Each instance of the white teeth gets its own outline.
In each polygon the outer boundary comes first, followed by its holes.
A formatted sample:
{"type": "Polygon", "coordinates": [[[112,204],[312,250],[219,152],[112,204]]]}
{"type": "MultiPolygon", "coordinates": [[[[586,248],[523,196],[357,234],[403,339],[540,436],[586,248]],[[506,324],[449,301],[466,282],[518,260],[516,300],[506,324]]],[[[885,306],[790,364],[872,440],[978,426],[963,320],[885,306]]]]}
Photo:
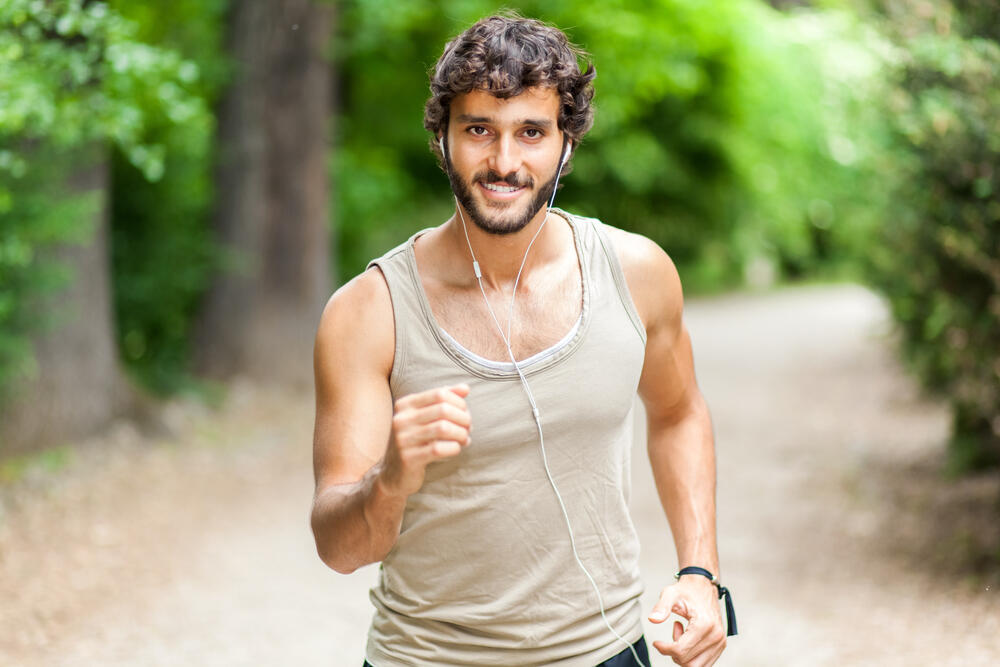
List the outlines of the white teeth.
{"type": "Polygon", "coordinates": [[[507,186],[502,186],[494,184],[488,183],[483,183],[484,187],[489,190],[499,192],[512,192],[520,189],[519,187],[507,186]]]}

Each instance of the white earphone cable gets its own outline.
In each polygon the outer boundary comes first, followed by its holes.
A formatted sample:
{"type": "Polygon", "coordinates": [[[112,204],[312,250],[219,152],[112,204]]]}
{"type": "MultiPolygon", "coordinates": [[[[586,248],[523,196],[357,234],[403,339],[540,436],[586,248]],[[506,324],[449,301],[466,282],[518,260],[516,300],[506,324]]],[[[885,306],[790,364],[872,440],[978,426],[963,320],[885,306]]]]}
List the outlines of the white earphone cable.
{"type": "Polygon", "coordinates": [[[538,433],[543,464],[546,475],[560,506],[569,535],[572,551],[576,562],[590,583],[598,598],[601,616],[606,626],[615,637],[630,649],[637,664],[643,667],[647,667],[640,659],[634,647],[613,628],[607,618],[602,595],[596,582],[580,558],[576,545],[574,533],[566,507],[548,465],[540,414],[529,385],[512,350],[510,342],[511,325],[517,286],[529,252],[532,246],[548,219],[548,209],[545,217],[529,243],[515,280],[510,303],[506,335],[490,304],[482,282],[482,272],[473,250],[461,206],[456,197],[456,205],[460,216],[473,263],[474,273],[488,311],[507,350],[510,359],[519,377],[529,402],[538,433]]]}

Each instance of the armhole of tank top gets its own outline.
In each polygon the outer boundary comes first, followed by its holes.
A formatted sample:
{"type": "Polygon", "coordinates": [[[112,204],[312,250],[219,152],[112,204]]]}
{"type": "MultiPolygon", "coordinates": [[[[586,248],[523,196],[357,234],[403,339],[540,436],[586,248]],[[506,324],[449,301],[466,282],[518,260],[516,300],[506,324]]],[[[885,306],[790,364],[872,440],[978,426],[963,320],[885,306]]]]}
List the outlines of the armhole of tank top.
{"type": "Polygon", "coordinates": [[[375,267],[380,272],[389,292],[392,308],[394,335],[394,354],[389,379],[390,391],[394,399],[398,396],[398,387],[401,379],[399,375],[404,365],[406,353],[405,338],[400,330],[397,311],[397,299],[401,298],[394,287],[394,281],[390,276],[391,269],[387,265],[393,254],[369,262],[368,268],[375,267]]]}
{"type": "Polygon", "coordinates": [[[595,219],[593,225],[595,231],[611,270],[621,302],[626,311],[644,346],[647,341],[646,331],[630,293],[625,275],[618,256],[613,244],[603,228],[603,223],[595,219]]]}

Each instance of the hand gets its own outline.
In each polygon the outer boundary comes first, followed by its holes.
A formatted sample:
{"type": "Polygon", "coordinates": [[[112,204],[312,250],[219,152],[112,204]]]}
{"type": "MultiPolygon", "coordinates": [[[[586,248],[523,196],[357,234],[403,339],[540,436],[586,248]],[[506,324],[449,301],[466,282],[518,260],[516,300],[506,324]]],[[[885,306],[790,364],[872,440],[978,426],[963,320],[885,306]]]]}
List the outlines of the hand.
{"type": "Polygon", "coordinates": [[[653,646],[663,655],[670,656],[676,664],[686,667],[708,667],[716,662],[726,645],[726,637],[721,614],[716,586],[708,579],[700,575],[683,575],[677,583],[663,589],[659,600],[648,618],[653,623],[663,623],[672,612],[688,620],[686,631],[679,621],[674,621],[672,632],[673,642],[654,641],[653,646]]]}
{"type": "Polygon", "coordinates": [[[457,456],[464,446],[468,445],[471,426],[471,418],[464,398],[469,394],[469,386],[462,384],[449,387],[444,387],[405,396],[395,402],[391,435],[380,476],[388,492],[397,495],[408,496],[418,491],[423,483],[426,466],[433,461],[457,456]]]}

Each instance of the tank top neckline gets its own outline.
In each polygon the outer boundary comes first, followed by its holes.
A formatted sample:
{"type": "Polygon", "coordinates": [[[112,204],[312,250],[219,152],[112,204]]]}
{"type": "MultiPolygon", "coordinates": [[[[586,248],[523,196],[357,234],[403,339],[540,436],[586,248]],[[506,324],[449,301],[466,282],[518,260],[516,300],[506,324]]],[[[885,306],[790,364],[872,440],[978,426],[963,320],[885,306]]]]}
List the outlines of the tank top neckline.
{"type": "MultiPolygon", "coordinates": [[[[517,379],[518,375],[508,360],[502,368],[498,367],[503,361],[486,359],[469,351],[441,327],[434,315],[418,271],[414,248],[416,239],[430,230],[424,229],[411,236],[406,245],[406,258],[410,276],[415,288],[424,319],[442,351],[461,367],[473,375],[487,379],[517,379]]],[[[565,336],[553,345],[519,361],[526,377],[541,372],[567,358],[577,349],[584,338],[590,321],[590,283],[589,266],[583,247],[580,225],[573,215],[557,208],[552,208],[551,212],[565,219],[570,226],[581,274],[582,292],[582,308],[579,316],[565,336]]]]}

